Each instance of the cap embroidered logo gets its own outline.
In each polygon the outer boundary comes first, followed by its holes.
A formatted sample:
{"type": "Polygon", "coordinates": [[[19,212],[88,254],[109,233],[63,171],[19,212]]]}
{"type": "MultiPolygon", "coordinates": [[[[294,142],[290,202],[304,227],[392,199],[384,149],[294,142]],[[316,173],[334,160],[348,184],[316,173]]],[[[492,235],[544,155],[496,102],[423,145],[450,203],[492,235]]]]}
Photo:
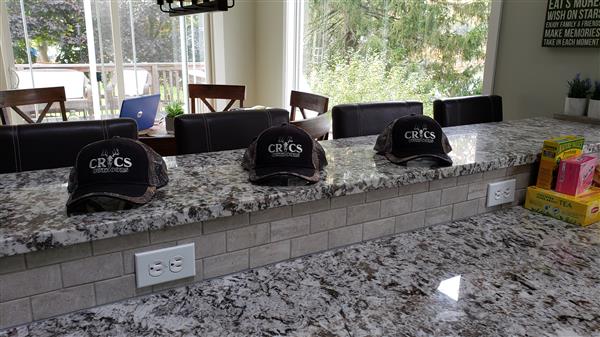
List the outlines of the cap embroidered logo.
{"type": "Polygon", "coordinates": [[[436,138],[436,135],[434,131],[429,131],[425,125],[420,126],[414,126],[413,130],[405,131],[404,138],[410,143],[433,143],[436,138]]]}
{"type": "Polygon", "coordinates": [[[109,155],[108,150],[103,150],[100,155],[96,158],[90,159],[88,167],[91,169],[93,174],[111,173],[127,173],[133,164],[132,159],[129,157],[120,156],[120,152],[118,148],[114,148],[109,155]]]}
{"type": "Polygon", "coordinates": [[[277,143],[272,143],[268,145],[267,149],[269,153],[270,153],[272,157],[291,157],[298,158],[303,151],[302,144],[295,143],[291,136],[287,137],[280,137],[277,139],[277,143]]]}

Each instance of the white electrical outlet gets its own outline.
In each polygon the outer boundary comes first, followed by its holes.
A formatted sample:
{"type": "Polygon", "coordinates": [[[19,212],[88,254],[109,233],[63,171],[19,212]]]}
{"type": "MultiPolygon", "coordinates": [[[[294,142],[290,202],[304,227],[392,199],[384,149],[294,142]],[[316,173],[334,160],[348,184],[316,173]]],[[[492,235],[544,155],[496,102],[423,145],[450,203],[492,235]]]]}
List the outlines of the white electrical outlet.
{"type": "Polygon", "coordinates": [[[516,179],[513,179],[504,181],[491,183],[488,185],[487,198],[487,207],[490,207],[502,204],[513,202],[515,197],[516,179]]]}
{"type": "Polygon", "coordinates": [[[150,251],[135,254],[135,262],[136,284],[138,288],[144,287],[184,278],[195,276],[196,272],[195,267],[195,249],[194,243],[187,244],[150,251]]]}

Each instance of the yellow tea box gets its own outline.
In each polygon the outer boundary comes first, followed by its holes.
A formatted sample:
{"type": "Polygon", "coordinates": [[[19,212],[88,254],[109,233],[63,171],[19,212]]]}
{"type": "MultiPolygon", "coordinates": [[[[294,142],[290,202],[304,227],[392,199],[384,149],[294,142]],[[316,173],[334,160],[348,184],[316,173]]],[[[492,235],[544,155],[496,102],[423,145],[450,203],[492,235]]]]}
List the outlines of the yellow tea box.
{"type": "Polygon", "coordinates": [[[537,186],[546,189],[553,189],[555,185],[559,163],[561,160],[581,155],[584,142],[584,138],[579,136],[563,136],[545,140],[542,149],[541,158],[536,185],[537,186]]]}
{"type": "Polygon", "coordinates": [[[543,189],[536,186],[530,186],[527,190],[525,205],[527,209],[547,215],[566,222],[585,226],[600,221],[600,188],[593,187],[582,194],[577,196],[573,196],[550,190],[543,189]]]}

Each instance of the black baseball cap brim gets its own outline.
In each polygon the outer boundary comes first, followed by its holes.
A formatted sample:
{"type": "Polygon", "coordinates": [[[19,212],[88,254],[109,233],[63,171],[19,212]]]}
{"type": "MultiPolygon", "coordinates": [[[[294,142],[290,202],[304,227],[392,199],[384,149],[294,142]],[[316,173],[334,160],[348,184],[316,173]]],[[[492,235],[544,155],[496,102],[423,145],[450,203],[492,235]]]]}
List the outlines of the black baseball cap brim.
{"type": "Polygon", "coordinates": [[[265,168],[253,169],[249,171],[249,180],[253,182],[258,182],[269,178],[283,176],[292,176],[300,178],[309,182],[318,182],[320,179],[320,175],[318,170],[311,168],[307,168],[273,167],[269,167],[265,168]]]}
{"type": "Polygon", "coordinates": [[[143,184],[131,184],[115,183],[113,184],[104,182],[100,184],[91,184],[84,186],[79,186],[76,191],[72,193],[67,203],[67,212],[70,213],[75,207],[77,205],[85,200],[97,197],[105,197],[123,200],[130,203],[138,205],[144,204],[150,201],[156,193],[156,187],[143,184]]]}
{"type": "Polygon", "coordinates": [[[400,157],[395,156],[392,152],[388,152],[383,154],[388,160],[396,164],[404,164],[409,161],[421,158],[431,158],[437,160],[440,166],[451,166],[453,162],[451,158],[446,154],[422,154],[409,156],[400,158],[400,157]]]}

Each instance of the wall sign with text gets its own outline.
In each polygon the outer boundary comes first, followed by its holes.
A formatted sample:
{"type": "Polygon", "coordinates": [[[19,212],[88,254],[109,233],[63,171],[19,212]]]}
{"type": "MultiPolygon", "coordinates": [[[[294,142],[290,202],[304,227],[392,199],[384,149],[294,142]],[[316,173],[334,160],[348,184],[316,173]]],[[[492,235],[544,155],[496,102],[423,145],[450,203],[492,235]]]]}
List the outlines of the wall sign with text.
{"type": "Polygon", "coordinates": [[[544,30],[542,45],[544,47],[583,47],[600,48],[600,0],[548,0],[544,30]]]}

